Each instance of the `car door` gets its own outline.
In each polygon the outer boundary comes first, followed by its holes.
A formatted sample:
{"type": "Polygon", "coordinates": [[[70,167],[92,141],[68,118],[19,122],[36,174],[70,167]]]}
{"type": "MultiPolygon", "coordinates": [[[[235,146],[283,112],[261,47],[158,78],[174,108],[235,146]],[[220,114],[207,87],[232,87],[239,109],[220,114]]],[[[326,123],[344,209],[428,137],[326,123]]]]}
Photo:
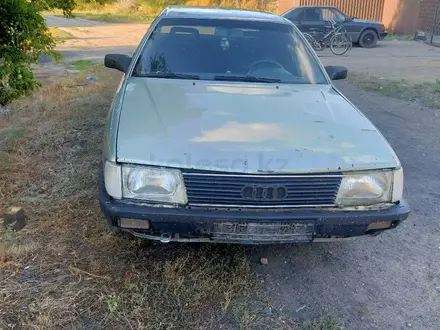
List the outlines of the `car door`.
{"type": "Polygon", "coordinates": [[[301,32],[302,22],[304,19],[304,9],[302,8],[295,8],[282,15],[282,16],[290,21],[297,26],[301,32]]]}
{"type": "Polygon", "coordinates": [[[336,8],[326,8],[324,9],[323,10],[323,19],[327,21],[332,20],[333,20],[337,22],[341,22],[345,21],[344,26],[346,30],[348,35],[352,38],[353,42],[357,42],[360,33],[362,29],[360,25],[355,23],[352,19],[352,18],[346,15],[336,8]]]}
{"type": "Polygon", "coordinates": [[[308,8],[305,8],[303,12],[303,19],[300,23],[300,30],[304,32],[320,32],[324,33],[325,31],[325,22],[322,17],[322,9],[318,7],[312,7],[308,8]]]}

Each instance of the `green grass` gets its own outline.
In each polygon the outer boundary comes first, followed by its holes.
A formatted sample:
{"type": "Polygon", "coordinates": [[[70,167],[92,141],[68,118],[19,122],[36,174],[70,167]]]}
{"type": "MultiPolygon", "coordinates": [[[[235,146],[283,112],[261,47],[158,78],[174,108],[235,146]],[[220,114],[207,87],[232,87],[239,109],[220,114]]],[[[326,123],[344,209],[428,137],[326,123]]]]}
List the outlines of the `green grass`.
{"type": "Polygon", "coordinates": [[[49,27],[49,31],[57,43],[61,43],[65,41],[73,38],[73,36],[69,33],[63,30],[59,29],[55,27],[49,27]]]}
{"type": "Polygon", "coordinates": [[[398,40],[405,41],[409,41],[414,40],[414,36],[412,35],[405,35],[397,34],[393,32],[389,32],[389,33],[385,39],[387,41],[398,40]]]}
{"type": "Polygon", "coordinates": [[[76,60],[78,61],[73,61],[68,63],[68,68],[71,69],[77,70],[81,72],[83,72],[95,69],[103,66],[102,65],[102,64],[89,60],[76,60]]]}
{"type": "Polygon", "coordinates": [[[435,91],[436,93],[440,93],[440,79],[437,79],[435,85],[435,91]]]}
{"type": "Polygon", "coordinates": [[[355,85],[369,91],[377,92],[383,95],[406,101],[419,102],[428,107],[440,109],[440,78],[434,83],[413,83],[403,80],[397,80],[383,79],[362,74],[349,74],[349,80],[355,85]]]}
{"type": "Polygon", "coordinates": [[[24,138],[26,134],[26,131],[24,127],[18,126],[10,126],[12,127],[1,129],[0,130],[0,143],[3,143],[10,142],[24,138]]]}
{"type": "Polygon", "coordinates": [[[108,22],[115,23],[151,23],[155,17],[149,15],[127,14],[101,13],[100,13],[73,12],[74,16],[80,18],[91,20],[108,22]]]}
{"type": "Polygon", "coordinates": [[[300,330],[344,330],[344,328],[336,319],[331,316],[325,316],[310,322],[306,322],[303,326],[298,329],[300,330]]]}

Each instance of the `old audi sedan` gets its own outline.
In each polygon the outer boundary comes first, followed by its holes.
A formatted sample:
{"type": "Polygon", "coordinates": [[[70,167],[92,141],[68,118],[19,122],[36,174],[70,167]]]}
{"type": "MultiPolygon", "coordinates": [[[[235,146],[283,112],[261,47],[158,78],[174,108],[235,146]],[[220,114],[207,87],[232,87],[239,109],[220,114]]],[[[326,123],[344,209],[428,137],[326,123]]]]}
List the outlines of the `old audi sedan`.
{"type": "Polygon", "coordinates": [[[174,241],[189,242],[290,243],[335,239],[376,233],[395,227],[408,216],[409,208],[402,199],[403,173],[399,160],[382,135],[332,84],[331,79],[344,79],[348,72],[342,67],[323,67],[296,27],[285,18],[261,12],[186,7],[166,9],[155,19],[133,56],[110,54],[106,56],[105,65],[123,72],[124,76],[111,106],[106,131],[100,179],[100,205],[112,228],[139,236],[164,242],[174,241]]]}

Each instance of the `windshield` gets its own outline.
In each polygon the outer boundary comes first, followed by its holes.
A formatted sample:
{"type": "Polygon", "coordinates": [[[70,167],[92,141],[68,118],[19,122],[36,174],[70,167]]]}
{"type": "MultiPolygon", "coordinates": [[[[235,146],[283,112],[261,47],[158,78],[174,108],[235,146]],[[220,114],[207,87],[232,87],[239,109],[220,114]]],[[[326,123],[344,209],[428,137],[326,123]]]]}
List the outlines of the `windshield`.
{"type": "Polygon", "coordinates": [[[327,81],[320,68],[317,61],[312,55],[294,28],[287,24],[238,20],[171,18],[163,18],[155,28],[142,51],[132,76],[172,79],[189,79],[275,83],[310,84],[326,84],[327,81]]]}

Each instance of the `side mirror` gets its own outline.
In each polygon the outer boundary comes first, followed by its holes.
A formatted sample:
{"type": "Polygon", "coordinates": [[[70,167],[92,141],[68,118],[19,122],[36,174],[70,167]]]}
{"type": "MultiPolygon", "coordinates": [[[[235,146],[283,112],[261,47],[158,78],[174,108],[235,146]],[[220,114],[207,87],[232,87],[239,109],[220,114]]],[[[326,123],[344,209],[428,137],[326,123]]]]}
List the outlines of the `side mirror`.
{"type": "Polygon", "coordinates": [[[120,54],[107,54],[105,57],[104,64],[106,67],[119,70],[120,71],[125,73],[128,69],[132,59],[129,56],[120,54]]]}
{"type": "Polygon", "coordinates": [[[348,73],[348,71],[346,67],[340,66],[326,66],[325,68],[327,73],[331,79],[332,80],[342,80],[346,78],[348,73]]]}

